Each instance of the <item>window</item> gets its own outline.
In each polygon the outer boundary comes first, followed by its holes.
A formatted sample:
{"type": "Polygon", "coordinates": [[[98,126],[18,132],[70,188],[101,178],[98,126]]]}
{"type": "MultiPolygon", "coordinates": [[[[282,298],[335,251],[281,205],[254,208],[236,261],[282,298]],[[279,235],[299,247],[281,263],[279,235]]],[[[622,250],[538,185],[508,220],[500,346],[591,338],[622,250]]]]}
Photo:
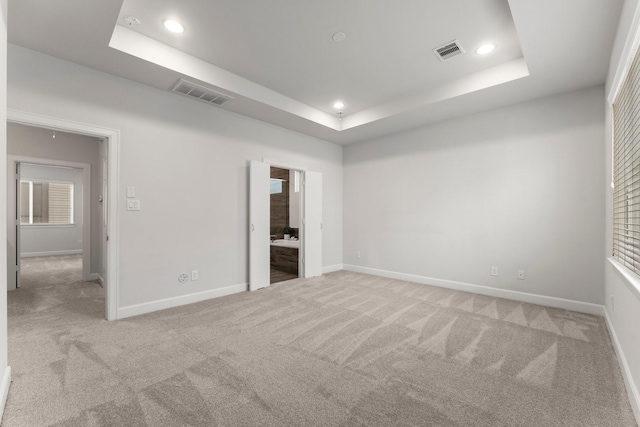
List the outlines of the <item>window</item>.
{"type": "Polygon", "coordinates": [[[636,274],[640,274],[640,65],[639,60],[640,56],[636,56],[613,104],[613,168],[614,172],[613,219],[613,256],[622,264],[636,274]]]}
{"type": "Polygon", "coordinates": [[[20,191],[21,203],[20,210],[21,224],[25,225],[36,224],[73,224],[73,193],[74,187],[72,183],[31,180],[21,180],[20,185],[20,191]]]}
{"type": "Polygon", "coordinates": [[[283,191],[283,180],[281,179],[271,178],[270,181],[270,194],[281,194],[283,191]]]}

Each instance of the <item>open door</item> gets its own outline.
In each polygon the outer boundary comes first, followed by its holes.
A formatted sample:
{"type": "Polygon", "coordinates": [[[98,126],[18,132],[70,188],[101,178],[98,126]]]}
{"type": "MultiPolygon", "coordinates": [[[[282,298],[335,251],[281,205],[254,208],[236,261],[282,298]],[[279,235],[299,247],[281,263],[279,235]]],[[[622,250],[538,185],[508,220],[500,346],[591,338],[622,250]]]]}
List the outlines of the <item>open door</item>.
{"type": "Polygon", "coordinates": [[[322,275],[322,174],[318,172],[306,171],[304,181],[304,267],[304,277],[313,277],[322,275]]]}
{"type": "Polygon", "coordinates": [[[19,287],[20,275],[20,195],[20,162],[10,161],[8,169],[8,180],[11,184],[8,189],[7,212],[7,290],[14,290],[19,287]]]}
{"type": "Polygon", "coordinates": [[[250,248],[249,261],[249,290],[253,291],[270,286],[270,247],[269,243],[270,235],[270,191],[269,187],[270,179],[270,164],[255,161],[251,161],[250,166],[250,178],[249,223],[250,248]]]}

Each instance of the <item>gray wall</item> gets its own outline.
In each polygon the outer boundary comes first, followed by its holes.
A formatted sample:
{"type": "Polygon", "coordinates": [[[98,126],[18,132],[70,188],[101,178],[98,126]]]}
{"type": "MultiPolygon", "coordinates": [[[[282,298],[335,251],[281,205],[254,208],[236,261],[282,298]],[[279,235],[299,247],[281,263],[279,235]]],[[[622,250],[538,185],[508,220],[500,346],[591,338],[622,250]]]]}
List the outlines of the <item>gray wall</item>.
{"type": "Polygon", "coordinates": [[[73,225],[25,225],[21,226],[20,246],[21,256],[34,256],[76,253],[82,253],[82,236],[83,212],[82,208],[83,174],[82,169],[63,168],[29,164],[23,164],[20,171],[21,180],[36,180],[74,182],[73,219],[73,225]]]}
{"type": "Polygon", "coordinates": [[[56,132],[56,139],[52,138],[52,131],[35,127],[31,127],[13,123],[9,123],[7,127],[7,152],[11,155],[91,164],[91,197],[90,201],[91,213],[91,273],[96,273],[102,271],[102,250],[100,237],[101,229],[101,219],[97,197],[100,193],[101,178],[100,174],[101,168],[99,150],[100,142],[97,138],[62,132],[56,132]]]}
{"type": "Polygon", "coordinates": [[[603,304],[604,176],[604,130],[603,87],[590,89],[493,110],[370,142],[345,147],[345,172],[345,264],[488,287],[598,304],[603,304]],[[526,280],[516,280],[516,270],[526,270],[526,280]],[[490,276],[491,266],[499,267],[499,277],[490,276]]]}
{"type": "Polygon", "coordinates": [[[119,226],[119,308],[136,306],[248,283],[248,165],[250,160],[268,159],[323,173],[323,265],[329,267],[342,263],[342,147],[181,97],[18,47],[10,45],[8,106],[14,109],[121,131],[118,214],[119,226]],[[141,211],[125,211],[126,189],[129,185],[136,188],[136,196],[141,202],[141,211]],[[199,270],[199,280],[180,284],[177,279],[180,273],[199,270]]]}

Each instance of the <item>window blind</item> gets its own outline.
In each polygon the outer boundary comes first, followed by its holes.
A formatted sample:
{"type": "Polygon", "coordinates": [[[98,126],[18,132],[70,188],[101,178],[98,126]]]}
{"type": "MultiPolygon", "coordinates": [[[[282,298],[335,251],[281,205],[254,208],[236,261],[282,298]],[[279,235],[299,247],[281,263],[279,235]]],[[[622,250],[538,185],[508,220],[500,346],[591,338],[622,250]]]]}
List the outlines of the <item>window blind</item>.
{"type": "Polygon", "coordinates": [[[613,156],[614,184],[613,207],[613,256],[626,267],[635,273],[640,275],[640,60],[640,56],[636,54],[629,71],[620,89],[613,106],[613,156]]]}
{"type": "Polygon", "coordinates": [[[49,198],[48,196],[49,207],[48,211],[50,224],[68,224],[72,223],[72,186],[68,184],[58,183],[49,183],[49,198]]]}

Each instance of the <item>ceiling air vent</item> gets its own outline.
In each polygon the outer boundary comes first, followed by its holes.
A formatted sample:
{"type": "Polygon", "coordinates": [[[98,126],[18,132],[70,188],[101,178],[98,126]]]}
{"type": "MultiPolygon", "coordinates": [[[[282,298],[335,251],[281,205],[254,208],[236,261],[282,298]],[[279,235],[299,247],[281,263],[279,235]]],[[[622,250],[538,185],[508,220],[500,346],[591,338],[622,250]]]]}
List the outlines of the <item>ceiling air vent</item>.
{"type": "Polygon", "coordinates": [[[196,99],[206,103],[221,106],[234,98],[228,95],[217,92],[213,90],[185,80],[179,79],[170,90],[196,99]]]}
{"type": "Polygon", "coordinates": [[[460,45],[460,44],[456,39],[440,47],[433,49],[433,51],[441,62],[449,59],[453,57],[465,53],[464,49],[460,45]]]}

